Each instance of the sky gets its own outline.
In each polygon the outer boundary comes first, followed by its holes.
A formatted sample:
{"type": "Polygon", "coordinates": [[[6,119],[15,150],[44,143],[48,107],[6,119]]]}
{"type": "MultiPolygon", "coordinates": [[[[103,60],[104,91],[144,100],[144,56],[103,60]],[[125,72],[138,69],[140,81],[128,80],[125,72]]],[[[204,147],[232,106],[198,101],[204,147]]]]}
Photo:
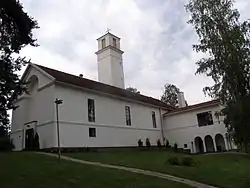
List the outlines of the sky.
{"type": "MultiPolygon", "coordinates": [[[[40,47],[33,47],[27,46],[22,50],[21,55],[31,59],[31,62],[76,75],[83,74],[85,78],[98,80],[97,62],[97,58],[95,54],[97,50],[97,43],[96,39],[106,33],[107,28],[111,29],[111,33],[121,38],[121,48],[124,52],[123,59],[123,63],[126,87],[136,87],[142,94],[157,98],[159,99],[163,92],[164,84],[174,84],[184,92],[188,105],[210,100],[210,98],[205,96],[202,90],[205,86],[212,85],[213,81],[204,75],[194,75],[197,68],[195,62],[204,56],[202,54],[198,54],[192,49],[192,45],[198,42],[197,36],[192,26],[186,23],[189,17],[184,7],[188,0],[76,0],[21,0],[25,11],[38,21],[39,29],[34,30],[34,35],[40,47]]],[[[250,0],[236,0],[235,6],[240,11],[242,19],[248,19],[250,16],[250,0]]]]}

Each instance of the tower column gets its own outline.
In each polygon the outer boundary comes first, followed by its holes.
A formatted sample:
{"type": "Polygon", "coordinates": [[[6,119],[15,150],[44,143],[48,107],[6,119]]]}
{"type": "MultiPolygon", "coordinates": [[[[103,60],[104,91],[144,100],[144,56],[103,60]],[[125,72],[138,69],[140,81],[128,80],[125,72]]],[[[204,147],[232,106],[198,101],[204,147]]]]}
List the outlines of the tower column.
{"type": "Polygon", "coordinates": [[[112,86],[117,87],[124,89],[125,87],[124,79],[123,64],[122,54],[124,53],[120,48],[120,38],[108,32],[104,35],[97,39],[98,43],[98,51],[96,52],[98,65],[98,81],[112,86]]]}

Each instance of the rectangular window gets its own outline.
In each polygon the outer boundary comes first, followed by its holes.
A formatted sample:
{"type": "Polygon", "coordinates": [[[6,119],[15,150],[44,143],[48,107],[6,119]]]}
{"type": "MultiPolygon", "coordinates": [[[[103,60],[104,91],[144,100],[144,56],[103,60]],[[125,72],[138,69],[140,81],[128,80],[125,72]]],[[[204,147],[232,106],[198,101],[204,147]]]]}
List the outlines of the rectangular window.
{"type": "Polygon", "coordinates": [[[106,46],[106,42],[105,38],[101,40],[102,46],[102,48],[105,48],[106,46]]]}
{"type": "Polygon", "coordinates": [[[131,126],[131,120],[130,107],[129,106],[125,106],[125,111],[126,121],[126,125],[131,126]]]}
{"type": "Polygon", "coordinates": [[[206,112],[205,112],[197,114],[198,126],[206,126],[214,124],[213,123],[213,121],[212,112],[210,111],[206,112]]]}
{"type": "Polygon", "coordinates": [[[113,38],[113,46],[116,47],[117,45],[116,44],[116,40],[117,39],[113,38]]]}
{"type": "Polygon", "coordinates": [[[91,122],[95,122],[95,107],[94,100],[92,99],[88,99],[88,121],[91,122]]]}
{"type": "Polygon", "coordinates": [[[89,137],[96,137],[96,128],[89,128],[89,137]]]}
{"type": "Polygon", "coordinates": [[[156,116],[154,111],[152,111],[152,118],[153,128],[157,128],[156,121],[156,116]]]}

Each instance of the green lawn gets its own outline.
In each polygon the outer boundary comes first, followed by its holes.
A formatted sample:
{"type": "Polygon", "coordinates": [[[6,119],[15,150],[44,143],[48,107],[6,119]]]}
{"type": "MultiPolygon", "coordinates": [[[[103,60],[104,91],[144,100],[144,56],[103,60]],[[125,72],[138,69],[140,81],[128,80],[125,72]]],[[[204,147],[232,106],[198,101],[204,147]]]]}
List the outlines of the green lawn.
{"type": "Polygon", "coordinates": [[[147,176],[116,170],[96,167],[88,165],[79,164],[62,160],[60,164],[58,162],[56,158],[30,153],[21,152],[21,153],[14,152],[12,153],[0,153],[0,187],[3,188],[70,188],[84,188],[88,187],[95,188],[100,187],[115,188],[147,188],[151,187],[156,188],[164,188],[168,187],[173,188],[188,188],[187,185],[177,183],[153,177],[147,176]]]}
{"type": "Polygon", "coordinates": [[[76,153],[66,154],[73,157],[93,161],[98,161],[104,163],[115,164],[127,166],[136,167],[143,169],[147,169],[155,171],[163,172],[182,177],[194,180],[208,184],[226,188],[250,188],[250,156],[241,154],[229,154],[201,155],[191,155],[199,165],[193,167],[173,166],[167,163],[166,162],[169,157],[173,156],[177,156],[181,157],[190,155],[179,154],[173,153],[166,151],[114,151],[112,152],[98,152],[80,153],[76,153]]]}

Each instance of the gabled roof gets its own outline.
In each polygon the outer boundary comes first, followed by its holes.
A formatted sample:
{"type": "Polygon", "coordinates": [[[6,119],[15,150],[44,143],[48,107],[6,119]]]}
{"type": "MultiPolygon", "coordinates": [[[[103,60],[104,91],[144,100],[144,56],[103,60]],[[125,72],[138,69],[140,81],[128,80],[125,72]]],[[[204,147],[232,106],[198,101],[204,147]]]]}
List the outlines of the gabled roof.
{"type": "Polygon", "coordinates": [[[220,104],[220,100],[218,99],[214,100],[209,101],[196,104],[180,108],[177,108],[173,110],[170,112],[165,113],[164,116],[171,115],[176,113],[180,113],[183,112],[197,109],[206,107],[211,106],[218,105],[220,104]]]}
{"type": "Polygon", "coordinates": [[[163,108],[167,110],[172,110],[175,108],[157,99],[139,94],[134,93],[126,90],[98,82],[84,78],[66,73],[46,67],[40,65],[34,64],[38,67],[56,79],[55,81],[58,82],[67,84],[79,87],[88,89],[107,94],[114,95],[120,97],[125,98],[136,101],[149,104],[155,106],[163,108]]]}

